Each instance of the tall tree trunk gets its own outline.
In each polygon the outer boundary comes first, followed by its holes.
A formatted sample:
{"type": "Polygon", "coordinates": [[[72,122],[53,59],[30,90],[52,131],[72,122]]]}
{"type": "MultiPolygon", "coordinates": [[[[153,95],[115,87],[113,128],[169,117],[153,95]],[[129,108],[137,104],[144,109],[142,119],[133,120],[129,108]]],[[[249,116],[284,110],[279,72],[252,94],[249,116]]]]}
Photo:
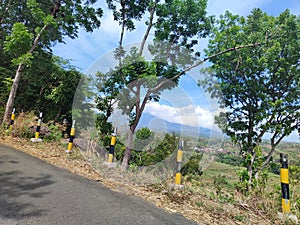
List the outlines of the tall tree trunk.
{"type": "MultiPolygon", "coordinates": [[[[145,107],[147,101],[150,94],[150,92],[148,92],[145,97],[143,101],[142,105],[139,109],[139,100],[136,106],[136,112],[137,112],[135,120],[133,124],[130,128],[129,134],[128,135],[127,144],[123,159],[122,164],[123,169],[127,169],[129,162],[131,154],[132,145],[134,136],[135,130],[138,124],[143,111],[145,107]]],[[[143,38],[139,51],[139,55],[142,55],[146,41],[149,35],[151,29],[153,25],[154,14],[156,7],[156,1],[153,7],[150,11],[150,18],[148,26],[143,38]]],[[[124,23],[123,23],[121,35],[120,43],[119,47],[121,51],[121,46],[123,38],[124,32],[124,23]]],[[[125,19],[123,15],[123,20],[125,19]]]]}
{"type": "Polygon", "coordinates": [[[153,25],[154,14],[156,9],[156,1],[154,5],[150,11],[150,16],[148,26],[143,38],[142,42],[141,43],[139,51],[139,55],[142,55],[143,53],[144,47],[149,35],[151,29],[153,25]]]}
{"type": "MultiPolygon", "coordinates": [[[[10,121],[10,115],[12,111],[13,108],[16,95],[16,94],[21,76],[24,65],[23,63],[20,63],[18,66],[15,76],[11,91],[10,92],[8,100],[6,104],[6,107],[3,120],[4,123],[9,123],[10,121]]],[[[44,31],[48,28],[49,24],[44,24],[40,31],[35,38],[31,47],[28,53],[32,54],[36,48],[41,38],[44,31]]],[[[54,16],[56,12],[57,8],[58,10],[61,4],[61,0],[57,1],[55,6],[51,13],[52,16],[54,16]]]]}
{"type": "Polygon", "coordinates": [[[13,109],[14,103],[14,102],[16,95],[19,83],[24,66],[21,62],[21,64],[19,64],[16,72],[12,87],[10,92],[9,97],[7,101],[4,115],[3,122],[9,124],[10,120],[10,115],[13,109]]]}
{"type": "Polygon", "coordinates": [[[249,177],[248,182],[248,190],[251,190],[252,188],[253,180],[254,168],[255,170],[254,165],[254,164],[256,156],[256,152],[252,149],[251,156],[251,160],[248,166],[248,169],[247,167],[249,177]]]}
{"type": "Polygon", "coordinates": [[[124,155],[122,162],[122,167],[125,171],[128,167],[129,161],[131,156],[131,152],[132,146],[134,136],[135,128],[137,127],[131,127],[131,128],[128,134],[127,143],[126,149],[124,155]]]}
{"type": "Polygon", "coordinates": [[[119,63],[119,67],[121,67],[122,61],[122,56],[123,52],[122,54],[123,46],[123,41],[125,33],[125,25],[126,27],[125,21],[126,17],[125,12],[125,1],[123,0],[121,0],[120,5],[121,3],[122,13],[122,26],[121,31],[119,44],[118,51],[119,51],[117,55],[119,63]]]}
{"type": "Polygon", "coordinates": [[[140,84],[137,84],[137,89],[136,93],[137,101],[135,105],[136,109],[136,115],[135,119],[131,125],[130,126],[130,130],[128,135],[127,144],[123,159],[122,164],[123,169],[127,169],[131,154],[132,146],[135,130],[139,122],[146,105],[147,102],[151,93],[151,92],[149,89],[146,94],[147,95],[145,95],[141,105],[140,104],[140,84]]]}

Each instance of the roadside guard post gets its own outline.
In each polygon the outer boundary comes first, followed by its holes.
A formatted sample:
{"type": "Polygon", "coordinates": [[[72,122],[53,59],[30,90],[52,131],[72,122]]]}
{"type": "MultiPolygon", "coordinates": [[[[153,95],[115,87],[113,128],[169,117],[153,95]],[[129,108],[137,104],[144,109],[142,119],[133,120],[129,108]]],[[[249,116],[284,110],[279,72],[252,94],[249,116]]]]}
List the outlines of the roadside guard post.
{"type": "Polygon", "coordinates": [[[43,113],[41,112],[40,112],[37,126],[35,134],[35,138],[31,138],[31,141],[34,142],[41,142],[42,140],[43,139],[39,138],[40,130],[41,129],[42,117],[43,113]]]}
{"type": "Polygon", "coordinates": [[[180,141],[179,144],[177,155],[177,165],[175,179],[175,185],[181,185],[181,175],[182,177],[181,171],[183,155],[183,141],[180,141]]]}
{"type": "Polygon", "coordinates": [[[289,213],[290,211],[290,205],[289,186],[289,180],[288,161],[288,156],[281,153],[280,156],[280,161],[281,165],[280,172],[281,185],[282,193],[282,212],[285,213],[289,213]]]}
{"type": "Polygon", "coordinates": [[[113,133],[112,134],[110,146],[108,157],[108,163],[112,163],[113,162],[114,154],[114,150],[116,142],[117,129],[115,128],[113,133]]]}
{"type": "Polygon", "coordinates": [[[12,131],[14,123],[15,117],[15,108],[13,108],[11,116],[10,129],[10,131],[12,131]]]}
{"type": "Polygon", "coordinates": [[[71,128],[69,142],[67,148],[66,153],[71,153],[73,145],[73,143],[75,136],[75,120],[73,120],[72,126],[71,128]]]}

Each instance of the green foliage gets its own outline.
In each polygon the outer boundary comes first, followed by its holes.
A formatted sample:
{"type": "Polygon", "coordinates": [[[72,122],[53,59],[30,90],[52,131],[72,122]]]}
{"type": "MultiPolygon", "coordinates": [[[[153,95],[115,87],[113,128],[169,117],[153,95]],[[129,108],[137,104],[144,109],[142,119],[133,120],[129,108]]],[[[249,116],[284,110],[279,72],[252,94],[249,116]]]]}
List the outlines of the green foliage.
{"type": "MultiPolygon", "coordinates": [[[[78,34],[80,27],[84,28],[89,33],[100,26],[100,19],[103,10],[92,7],[95,1],[81,1],[65,0],[53,2],[49,1],[42,1],[30,0],[28,1],[11,1],[7,3],[2,2],[0,6],[4,9],[3,16],[1,13],[0,44],[4,48],[0,48],[0,56],[5,58],[5,63],[0,62],[0,67],[11,68],[15,65],[18,65],[18,69],[15,74],[13,85],[5,113],[5,120],[8,121],[8,115],[12,108],[16,106],[15,101],[18,85],[22,80],[24,71],[29,72],[25,68],[30,66],[30,76],[31,82],[28,86],[34,86],[32,80],[33,74],[44,79],[38,79],[36,83],[38,88],[31,88],[25,85],[23,87],[30,96],[35,90],[39,98],[43,100],[42,107],[36,107],[35,105],[31,105],[32,100],[27,99],[21,103],[29,103],[24,107],[20,106],[25,110],[26,106],[30,105],[30,109],[36,109],[43,110],[46,105],[51,109],[53,105],[48,104],[47,100],[56,103],[55,120],[60,119],[62,112],[67,114],[70,109],[64,110],[64,105],[70,106],[70,100],[73,96],[70,97],[69,92],[72,96],[76,90],[69,91],[68,88],[73,88],[74,74],[79,72],[68,70],[68,75],[65,71],[57,69],[56,64],[48,61],[48,57],[44,58],[40,55],[50,55],[52,59],[52,52],[48,50],[57,42],[62,42],[65,36],[75,38],[78,34]],[[54,74],[59,74],[60,78],[64,79],[59,85],[56,81],[53,88],[52,83],[47,82],[47,78],[51,77],[55,79],[54,74]],[[46,61],[49,64],[40,70],[36,69],[46,61]],[[46,70],[46,74],[41,74],[39,73],[46,70]],[[52,64],[56,69],[51,68],[52,64]],[[66,86],[65,83],[72,83],[66,86]],[[5,40],[4,44],[1,40],[5,40]],[[44,84],[48,84],[47,88],[44,84]]],[[[35,95],[32,99],[38,98],[35,95]]],[[[5,101],[1,98],[0,102],[5,101]]],[[[22,91],[17,92],[22,94],[22,91]]],[[[37,103],[40,106],[41,102],[37,103]]],[[[78,82],[75,81],[76,86],[78,82]]]]}
{"type": "Polygon", "coordinates": [[[48,127],[49,131],[49,135],[45,136],[44,140],[49,141],[60,141],[58,140],[62,139],[62,131],[59,127],[54,124],[52,124],[48,127]]]}
{"type": "Polygon", "coordinates": [[[149,62],[139,55],[136,47],[131,48],[130,55],[125,56],[120,68],[119,67],[105,74],[99,73],[97,75],[98,82],[97,87],[100,93],[100,95],[96,98],[97,108],[103,112],[108,118],[111,114],[113,110],[112,107],[117,100],[118,106],[122,111],[123,114],[128,115],[131,125],[137,126],[137,124],[143,111],[145,104],[150,100],[157,101],[159,100],[159,96],[163,90],[175,88],[174,87],[178,84],[179,78],[173,79],[173,82],[165,82],[165,79],[171,79],[176,76],[179,72],[176,67],[165,63],[157,62],[149,62]],[[149,91],[144,97],[141,92],[144,89],[149,91]]]}
{"type": "Polygon", "coordinates": [[[102,136],[108,135],[112,132],[113,128],[112,124],[111,122],[107,122],[107,117],[103,114],[97,114],[96,123],[96,128],[100,130],[101,135],[104,135],[102,136]]]}
{"type": "Polygon", "coordinates": [[[300,183],[300,166],[289,166],[290,178],[291,184],[295,185],[299,185],[300,183]]]}
{"type": "Polygon", "coordinates": [[[247,194],[249,193],[249,186],[251,186],[251,184],[249,184],[249,175],[247,169],[242,169],[242,170],[238,172],[239,178],[240,178],[239,182],[236,183],[236,189],[242,193],[247,194]]]}
{"type": "Polygon", "coordinates": [[[12,62],[14,65],[18,65],[20,63],[26,64],[30,63],[30,62],[32,58],[32,54],[28,52],[32,44],[33,34],[29,32],[26,26],[22,23],[19,22],[14,24],[12,28],[12,32],[10,36],[6,36],[6,40],[4,43],[4,51],[12,58],[12,62]]]}
{"type": "Polygon", "coordinates": [[[258,194],[259,193],[263,193],[262,192],[266,187],[268,180],[269,176],[268,175],[268,171],[269,171],[267,167],[263,167],[264,159],[265,159],[262,152],[262,148],[259,146],[257,146],[253,148],[254,154],[247,154],[247,155],[244,159],[244,165],[246,165],[247,170],[242,170],[239,174],[240,179],[237,185],[237,188],[243,192],[247,192],[251,190],[256,190],[258,194]],[[248,169],[249,165],[251,165],[251,170],[248,169]],[[255,159],[252,158],[254,157],[255,159]],[[246,174],[247,171],[247,176],[246,174]]]}
{"type": "Polygon", "coordinates": [[[4,114],[5,110],[5,108],[1,106],[0,107],[0,120],[3,119],[4,114]]]}
{"type": "Polygon", "coordinates": [[[211,36],[206,54],[212,55],[230,48],[238,46],[245,46],[251,43],[258,43],[257,47],[246,47],[211,58],[212,66],[205,72],[213,74],[201,83],[210,93],[212,97],[218,97],[223,107],[229,110],[225,113],[220,114],[216,121],[225,134],[231,138],[233,142],[239,145],[244,158],[244,166],[248,169],[249,177],[241,176],[248,179],[249,185],[256,186],[253,176],[268,164],[276,147],[283,138],[299,127],[300,106],[299,101],[300,79],[298,63],[300,58],[299,51],[300,41],[299,37],[300,31],[299,20],[287,10],[277,17],[270,16],[258,9],[254,9],[249,16],[245,18],[226,12],[220,19],[217,26],[211,36]],[[270,150],[266,158],[263,154],[256,149],[265,133],[270,133],[270,150]]]}
{"type": "Polygon", "coordinates": [[[274,174],[279,175],[280,173],[280,164],[275,162],[270,162],[269,167],[269,172],[273,173],[274,174]]]}
{"type": "Polygon", "coordinates": [[[240,155],[228,154],[219,153],[217,156],[216,161],[219,162],[230,165],[235,166],[239,166],[243,165],[243,159],[240,155]]]}
{"type": "Polygon", "coordinates": [[[119,143],[116,143],[115,148],[115,156],[117,160],[122,160],[126,149],[126,146],[123,145],[119,143]]]}
{"type": "Polygon", "coordinates": [[[154,132],[153,132],[148,128],[145,127],[138,130],[135,135],[136,137],[135,141],[134,139],[133,148],[134,150],[143,151],[148,150],[144,148],[146,148],[150,144],[154,137],[154,132]]]}
{"type": "Polygon", "coordinates": [[[200,166],[200,162],[202,158],[203,154],[197,153],[193,153],[186,164],[182,167],[181,172],[183,176],[191,175],[195,175],[200,176],[203,174],[202,168],[200,166]]]}
{"type": "Polygon", "coordinates": [[[68,62],[57,57],[53,57],[49,54],[42,52],[35,58],[40,61],[33,61],[31,66],[28,70],[24,71],[23,76],[20,82],[19,90],[22,94],[15,101],[14,107],[15,107],[17,111],[28,111],[37,109],[44,112],[44,121],[55,120],[61,122],[65,117],[70,123],[72,120],[71,114],[72,106],[72,102],[77,86],[82,74],[74,69],[68,62]]]}
{"type": "Polygon", "coordinates": [[[195,54],[198,58],[201,53],[192,54],[196,48],[194,48],[198,43],[199,39],[204,38],[208,35],[212,27],[213,18],[207,16],[206,13],[207,0],[183,0],[179,1],[166,1],[158,4],[156,13],[157,21],[155,24],[155,32],[154,43],[150,48],[151,53],[156,56],[156,60],[163,62],[169,61],[171,64],[184,67],[189,64],[191,64],[195,59],[195,54]]]}
{"type": "Polygon", "coordinates": [[[16,117],[13,129],[12,134],[14,137],[25,138],[30,138],[34,137],[34,132],[36,131],[32,128],[36,125],[35,121],[36,117],[33,111],[30,112],[26,113],[21,113],[16,115],[16,117]]]}
{"type": "Polygon", "coordinates": [[[116,1],[111,0],[107,0],[108,8],[112,10],[113,12],[114,20],[119,22],[120,25],[126,27],[126,29],[131,31],[135,29],[134,20],[141,20],[142,17],[151,1],[147,0],[131,0],[123,1],[120,5],[122,6],[120,7],[116,5],[116,1]]]}
{"type": "MultiPolygon", "coordinates": [[[[4,77],[2,82],[0,82],[0,106],[1,110],[3,107],[3,112],[4,114],[5,108],[4,108],[6,100],[6,99],[11,89],[11,88],[13,81],[10,77],[4,77]]],[[[1,114],[0,114],[0,121],[2,117],[1,115],[3,114],[1,114]]],[[[0,73],[2,68],[0,66],[0,73]]]]}
{"type": "MultiPolygon", "coordinates": [[[[173,152],[177,149],[178,139],[178,137],[174,134],[165,134],[164,138],[154,149],[150,148],[145,151],[135,150],[133,149],[129,163],[129,165],[138,166],[146,166],[153,165],[164,160],[173,152]]],[[[118,142],[115,146],[115,151],[116,159],[118,160],[122,160],[125,152],[126,148],[125,146],[119,143],[118,142]]],[[[143,127],[139,133],[139,137],[145,137],[149,136],[151,138],[153,134],[150,130],[150,133],[148,129],[149,128],[143,129],[143,127]]],[[[139,147],[144,148],[146,145],[142,146],[139,147]]],[[[143,143],[146,144],[146,142],[143,143]]]]}
{"type": "Polygon", "coordinates": [[[234,195],[226,190],[230,189],[232,188],[232,184],[229,181],[225,175],[218,174],[218,175],[213,177],[213,183],[214,187],[216,190],[216,194],[219,201],[223,203],[227,202],[232,203],[234,203],[235,202],[234,195]]]}
{"type": "MultiPolygon", "coordinates": [[[[10,134],[10,132],[8,128],[8,124],[4,123],[0,124],[0,137],[2,137],[6,136],[10,134]]],[[[2,111],[1,113],[1,107],[0,110],[0,117],[1,119],[1,115],[2,111]]],[[[4,114],[4,110],[3,108],[3,112],[4,114]]]]}

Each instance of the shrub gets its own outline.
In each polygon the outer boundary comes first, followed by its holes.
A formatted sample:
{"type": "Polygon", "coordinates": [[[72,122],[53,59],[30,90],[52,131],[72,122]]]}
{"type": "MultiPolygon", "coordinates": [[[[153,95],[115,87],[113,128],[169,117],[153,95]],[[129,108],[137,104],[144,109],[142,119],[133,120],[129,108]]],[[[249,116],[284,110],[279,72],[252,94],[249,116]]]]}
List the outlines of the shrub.
{"type": "Polygon", "coordinates": [[[47,136],[45,136],[45,140],[53,141],[57,141],[61,139],[63,137],[62,132],[60,128],[54,124],[52,124],[48,127],[49,129],[49,131],[47,136]]]}
{"type": "Polygon", "coordinates": [[[34,131],[34,126],[35,126],[37,122],[36,122],[38,118],[35,116],[34,112],[29,112],[27,113],[21,113],[18,115],[16,117],[12,133],[14,137],[27,138],[32,138],[35,130],[34,131]]]}
{"type": "Polygon", "coordinates": [[[188,162],[182,167],[181,172],[183,176],[190,175],[196,175],[200,176],[204,173],[203,172],[200,166],[200,161],[202,158],[203,154],[197,153],[193,153],[193,154],[190,158],[188,162]]]}
{"type": "Polygon", "coordinates": [[[232,154],[228,154],[220,153],[217,155],[217,157],[216,161],[219,162],[230,165],[235,166],[239,166],[243,164],[243,160],[241,156],[232,154]]]}

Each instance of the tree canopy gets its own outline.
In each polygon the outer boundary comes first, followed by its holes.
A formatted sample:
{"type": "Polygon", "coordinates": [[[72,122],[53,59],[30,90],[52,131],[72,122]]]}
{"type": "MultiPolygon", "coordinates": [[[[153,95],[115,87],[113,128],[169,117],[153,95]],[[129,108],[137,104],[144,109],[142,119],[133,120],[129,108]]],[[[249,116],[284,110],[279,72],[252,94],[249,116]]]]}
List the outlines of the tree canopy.
{"type": "Polygon", "coordinates": [[[103,75],[100,70],[97,75],[100,82],[97,86],[100,93],[97,99],[98,109],[104,112],[105,115],[110,115],[113,109],[112,105],[117,102],[118,108],[122,110],[123,114],[128,115],[129,119],[129,133],[122,165],[126,168],[130,158],[133,139],[135,131],[146,105],[150,101],[159,101],[161,92],[167,89],[171,89],[177,85],[180,78],[184,73],[184,67],[192,64],[199,57],[199,53],[195,51],[195,47],[199,39],[207,36],[212,26],[212,18],[206,15],[206,0],[194,0],[142,1],[135,0],[131,1],[107,1],[109,8],[113,11],[114,19],[120,23],[121,31],[119,45],[115,51],[115,56],[119,64],[109,72],[103,75]],[[135,27],[135,22],[146,16],[147,17],[144,35],[138,48],[133,48],[128,52],[124,51],[123,40],[125,30],[132,31],[135,27]],[[154,59],[151,61],[146,61],[144,57],[144,50],[147,46],[154,59]],[[146,46],[146,42],[150,39],[149,35],[150,31],[154,33],[153,44],[146,46]]]}
{"type": "Polygon", "coordinates": [[[287,10],[276,17],[270,16],[258,9],[254,9],[250,15],[245,18],[228,12],[220,18],[217,26],[211,36],[208,48],[206,53],[210,55],[226,49],[231,46],[242,45],[249,43],[261,43],[257,48],[245,48],[227,53],[211,59],[212,65],[209,70],[212,76],[203,82],[214,98],[222,96],[220,101],[226,109],[226,113],[221,113],[217,119],[224,133],[231,137],[233,141],[239,144],[243,153],[248,174],[247,178],[251,186],[253,177],[260,169],[268,164],[276,147],[282,139],[300,127],[300,97],[300,57],[299,53],[300,43],[300,26],[299,19],[287,10]],[[263,156],[258,151],[262,139],[266,134],[270,134],[271,148],[267,155],[263,156]],[[264,157],[263,162],[257,165],[260,157],[264,157]]]}
{"type": "Polygon", "coordinates": [[[59,42],[63,42],[63,38],[67,36],[73,38],[77,37],[80,27],[83,27],[86,31],[90,32],[99,27],[102,14],[102,9],[97,9],[91,6],[97,1],[93,0],[82,1],[62,0],[53,1],[37,0],[23,0],[19,1],[3,0],[0,5],[1,37],[1,55],[6,59],[2,64],[10,67],[9,70],[15,68],[15,76],[6,78],[14,78],[7,101],[3,121],[9,123],[10,114],[12,110],[17,93],[18,86],[21,79],[21,75],[25,69],[30,67],[34,60],[37,60],[37,52],[45,51],[49,51],[54,43],[59,42]]]}
{"type": "MultiPolygon", "coordinates": [[[[72,101],[79,79],[86,89],[79,95],[79,102],[99,111],[97,122],[102,133],[107,135],[112,128],[108,120],[117,106],[129,119],[129,133],[123,160],[123,167],[127,166],[130,159],[135,132],[145,108],[150,101],[160,101],[160,96],[163,91],[176,87],[181,77],[191,69],[208,60],[212,63],[210,68],[206,70],[211,76],[202,83],[213,97],[222,97],[221,103],[227,111],[216,118],[224,132],[240,145],[244,157],[250,183],[253,176],[272,159],[272,155],[281,140],[295,130],[300,130],[299,123],[299,39],[300,19],[287,10],[278,16],[270,16],[259,9],[254,9],[247,18],[226,12],[215,24],[215,18],[206,14],[207,0],[119,0],[106,0],[108,9],[120,26],[119,40],[114,51],[114,56],[117,62],[109,72],[98,71],[95,77],[97,93],[96,97],[88,87],[90,80],[79,72],[66,60],[53,56],[51,49],[57,42],[63,42],[65,37],[76,38],[81,29],[91,32],[101,27],[100,19],[103,14],[102,8],[95,8],[96,0],[22,0],[18,1],[2,0],[0,6],[0,114],[4,122],[8,122],[13,107],[26,111],[33,110],[46,111],[49,118],[60,120],[63,115],[70,118],[72,101]],[[138,46],[125,51],[124,45],[125,33],[135,31],[138,24],[144,23],[144,34],[138,46]],[[266,134],[270,135],[271,147],[266,155],[261,154],[260,141],[266,134]],[[205,54],[199,51],[199,40],[209,37],[209,44],[205,54]],[[146,53],[152,55],[150,60],[146,57],[146,53]],[[84,100],[88,98],[94,98],[88,102],[84,100]]],[[[74,111],[86,121],[91,119],[74,111]]]]}

